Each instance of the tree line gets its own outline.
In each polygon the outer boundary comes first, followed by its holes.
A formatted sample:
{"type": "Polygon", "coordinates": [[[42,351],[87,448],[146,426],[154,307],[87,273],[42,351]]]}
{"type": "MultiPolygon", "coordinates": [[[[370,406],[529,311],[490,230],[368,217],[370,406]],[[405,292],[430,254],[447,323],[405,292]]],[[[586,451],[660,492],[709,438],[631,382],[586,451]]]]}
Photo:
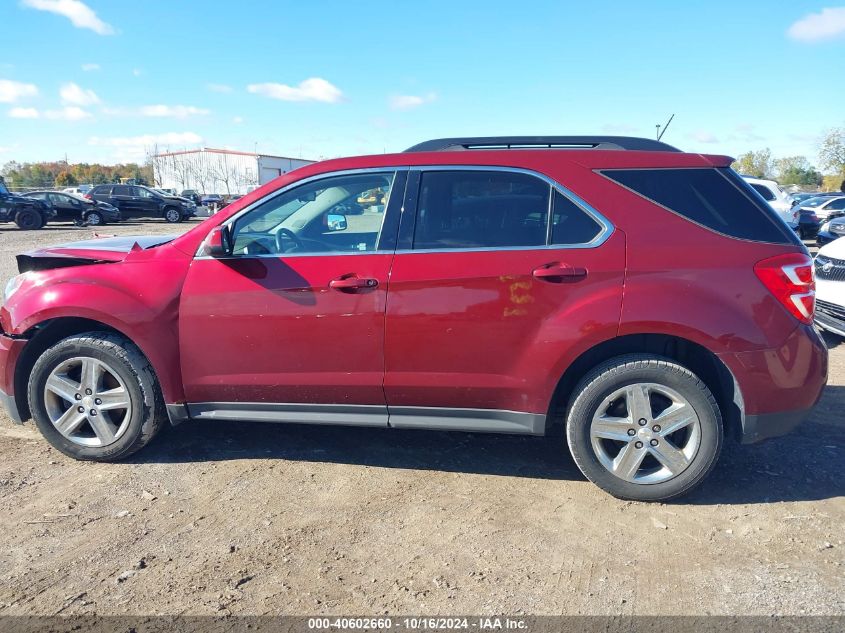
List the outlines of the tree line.
{"type": "Polygon", "coordinates": [[[123,178],[134,179],[139,182],[153,183],[152,167],[148,164],[140,165],[136,163],[109,165],[83,163],[69,164],[63,161],[28,163],[9,161],[0,168],[0,173],[10,188],[38,188],[71,187],[83,184],[100,184],[118,182],[123,178]]]}
{"type": "Polygon", "coordinates": [[[731,166],[738,173],[755,177],[775,180],[782,185],[797,185],[809,188],[821,188],[826,191],[845,190],[845,128],[834,128],[827,132],[822,142],[819,152],[820,167],[829,173],[823,175],[805,156],[795,156],[774,159],[769,148],[747,152],[739,156],[731,166]]]}

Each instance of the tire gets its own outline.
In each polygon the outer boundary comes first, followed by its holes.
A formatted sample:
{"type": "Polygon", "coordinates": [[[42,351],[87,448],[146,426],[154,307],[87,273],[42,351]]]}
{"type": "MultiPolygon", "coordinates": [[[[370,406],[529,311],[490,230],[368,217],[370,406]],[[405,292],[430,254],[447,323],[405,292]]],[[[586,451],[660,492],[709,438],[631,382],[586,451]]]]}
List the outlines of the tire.
{"type": "Polygon", "coordinates": [[[85,220],[88,225],[95,226],[103,225],[107,223],[101,213],[97,211],[91,211],[86,215],[85,220]]]}
{"type": "Polygon", "coordinates": [[[171,223],[177,223],[181,222],[183,218],[180,210],[174,207],[169,207],[164,210],[163,216],[166,222],[171,223]]]}
{"type": "Polygon", "coordinates": [[[15,222],[18,227],[23,230],[36,230],[42,228],[44,220],[41,214],[37,211],[33,209],[23,209],[16,214],[15,218],[15,222]]]}
{"type": "Polygon", "coordinates": [[[59,451],[75,459],[105,462],[117,461],[132,454],[148,444],[164,425],[167,419],[165,407],[157,379],[149,362],[136,346],[123,336],[105,332],[88,332],[63,339],[44,352],[35,363],[28,384],[28,403],[37,427],[48,442],[59,451]],[[100,369],[99,379],[87,382],[81,374],[87,365],[100,369]],[[74,431],[62,433],[52,419],[67,420],[66,432],[75,424],[74,431]],[[84,388],[86,384],[96,384],[100,384],[88,395],[84,388]],[[46,388],[49,378],[52,385],[60,384],[58,391],[46,388]],[[122,401],[129,403],[125,407],[113,406],[122,401]],[[67,398],[57,395],[59,391],[64,392],[67,398]],[[80,373],[74,373],[78,363],[80,373]],[[102,431],[104,419],[107,431],[102,431]]]}
{"type": "Polygon", "coordinates": [[[567,410],[566,431],[569,449],[579,469],[592,482],[615,497],[628,500],[651,501],[665,500],[686,494],[707,477],[717,462],[724,440],[724,433],[721,412],[710,390],[695,374],[670,359],[648,354],[632,354],[614,358],[602,363],[585,376],[575,389],[567,410]],[[675,421],[665,416],[674,411],[675,421]]]}

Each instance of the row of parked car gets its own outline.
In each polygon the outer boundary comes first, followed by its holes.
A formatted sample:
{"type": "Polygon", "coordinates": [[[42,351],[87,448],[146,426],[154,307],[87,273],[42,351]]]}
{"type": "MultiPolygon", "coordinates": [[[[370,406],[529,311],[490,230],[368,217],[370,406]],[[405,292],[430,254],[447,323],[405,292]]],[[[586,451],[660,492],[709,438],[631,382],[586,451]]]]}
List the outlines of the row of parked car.
{"type": "Polygon", "coordinates": [[[845,220],[839,220],[845,213],[845,192],[815,192],[788,194],[775,181],[742,176],[748,183],[800,236],[804,240],[816,239],[819,246],[826,244],[845,234],[845,220]]]}
{"type": "Polygon", "coordinates": [[[21,194],[11,194],[4,181],[0,178],[0,221],[16,223],[20,228],[28,230],[39,229],[50,221],[69,221],[96,226],[133,218],[160,218],[171,223],[180,222],[197,214],[197,204],[190,199],[169,194],[163,191],[140,185],[116,184],[96,185],[84,192],[78,189],[70,189],[65,191],[47,190],[32,191],[21,194]]]}

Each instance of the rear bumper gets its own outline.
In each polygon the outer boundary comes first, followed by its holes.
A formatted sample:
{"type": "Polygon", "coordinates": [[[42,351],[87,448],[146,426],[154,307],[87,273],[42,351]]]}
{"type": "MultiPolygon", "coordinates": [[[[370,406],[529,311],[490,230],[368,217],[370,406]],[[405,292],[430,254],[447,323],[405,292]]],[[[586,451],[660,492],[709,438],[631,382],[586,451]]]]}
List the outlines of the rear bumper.
{"type": "Polygon", "coordinates": [[[764,440],[785,435],[793,430],[812,412],[812,408],[793,411],[752,415],[746,415],[742,424],[741,444],[747,444],[757,443],[764,440]]]}
{"type": "Polygon", "coordinates": [[[751,443],[788,433],[810,413],[820,398],[827,381],[828,352],[826,346],[816,330],[811,326],[802,325],[793,332],[783,345],[778,348],[720,355],[736,380],[740,390],[743,409],[741,423],[741,443],[751,443]]]}

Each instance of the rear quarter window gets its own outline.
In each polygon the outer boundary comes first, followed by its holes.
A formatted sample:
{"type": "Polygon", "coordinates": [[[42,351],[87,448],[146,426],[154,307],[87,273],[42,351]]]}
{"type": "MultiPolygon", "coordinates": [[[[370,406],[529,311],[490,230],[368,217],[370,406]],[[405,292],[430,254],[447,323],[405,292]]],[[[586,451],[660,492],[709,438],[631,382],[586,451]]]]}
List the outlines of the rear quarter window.
{"type": "Polygon", "coordinates": [[[603,175],[639,195],[686,219],[724,235],[745,240],[784,244],[801,244],[799,239],[768,205],[759,200],[747,183],[728,169],[706,168],[658,168],[654,169],[632,169],[602,170],[603,175]]]}

